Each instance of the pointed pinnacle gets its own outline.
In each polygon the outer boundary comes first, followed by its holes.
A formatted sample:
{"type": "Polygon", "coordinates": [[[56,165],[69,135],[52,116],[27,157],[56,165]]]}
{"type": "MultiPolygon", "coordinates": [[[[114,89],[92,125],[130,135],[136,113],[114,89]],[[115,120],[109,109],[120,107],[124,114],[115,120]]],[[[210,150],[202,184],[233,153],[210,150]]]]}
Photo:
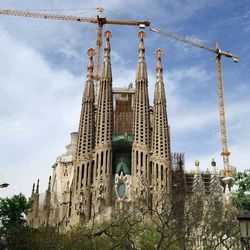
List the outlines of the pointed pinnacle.
{"type": "Polygon", "coordinates": [[[109,56],[110,54],[111,47],[110,44],[110,39],[112,36],[112,34],[110,30],[106,30],[108,31],[105,31],[104,36],[106,37],[105,50],[105,56],[109,56]]]}
{"type": "Polygon", "coordinates": [[[106,39],[110,39],[112,36],[112,34],[110,30],[106,30],[104,34],[106,38],[106,39]]]}
{"type": "Polygon", "coordinates": [[[212,167],[213,166],[216,166],[216,161],[215,163],[214,157],[211,162],[212,167]]]}
{"type": "Polygon", "coordinates": [[[214,159],[213,158],[211,163],[212,169],[212,174],[214,174],[214,176],[217,172],[216,167],[216,163],[214,159]]]}
{"type": "Polygon", "coordinates": [[[142,51],[140,50],[144,51],[145,50],[144,43],[144,39],[146,36],[145,32],[144,31],[140,31],[139,33],[138,31],[138,36],[140,40],[139,43],[139,51],[142,51]]]}
{"type": "Polygon", "coordinates": [[[157,58],[161,58],[164,54],[163,50],[159,48],[158,48],[155,53],[155,54],[157,58]]]}
{"type": "Polygon", "coordinates": [[[139,42],[138,55],[138,60],[139,58],[137,68],[136,81],[137,81],[142,79],[147,81],[147,71],[145,57],[145,53],[144,40],[143,40],[146,35],[144,31],[140,31],[139,33],[138,31],[139,42]]]}
{"type": "Polygon", "coordinates": [[[37,181],[36,192],[37,195],[39,192],[39,178],[37,181]]]}
{"type": "Polygon", "coordinates": [[[200,162],[201,161],[197,160],[195,162],[195,175],[199,175],[200,173],[200,162]]]}
{"type": "Polygon", "coordinates": [[[32,196],[34,194],[35,190],[35,183],[33,183],[32,190],[32,196]]]}
{"type": "Polygon", "coordinates": [[[164,54],[163,50],[159,49],[157,49],[155,53],[155,54],[157,58],[157,64],[156,69],[157,75],[158,77],[161,72],[162,74],[163,66],[162,68],[161,58],[164,54]]]}
{"type": "Polygon", "coordinates": [[[162,73],[163,69],[161,61],[161,57],[163,56],[163,51],[161,49],[157,49],[155,53],[155,54],[157,58],[156,73],[157,71],[157,79],[156,83],[155,88],[154,102],[155,104],[159,102],[166,102],[165,90],[164,88],[163,77],[162,73]]]}
{"type": "Polygon", "coordinates": [[[96,52],[93,48],[89,48],[87,51],[87,55],[89,56],[88,68],[87,69],[92,72],[93,72],[94,65],[93,58],[93,57],[96,53],[96,52]]]}
{"type": "Polygon", "coordinates": [[[50,191],[51,185],[51,176],[49,176],[48,189],[48,191],[50,191]]]}

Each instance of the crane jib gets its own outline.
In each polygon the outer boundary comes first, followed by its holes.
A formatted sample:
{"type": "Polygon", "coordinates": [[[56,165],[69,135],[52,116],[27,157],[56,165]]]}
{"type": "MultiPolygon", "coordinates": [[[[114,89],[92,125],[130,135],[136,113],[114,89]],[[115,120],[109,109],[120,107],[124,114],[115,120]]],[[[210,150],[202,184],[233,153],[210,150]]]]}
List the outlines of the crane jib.
{"type": "Polygon", "coordinates": [[[50,14],[39,12],[24,11],[14,10],[0,10],[0,14],[5,15],[17,16],[26,17],[39,18],[57,20],[62,20],[73,21],[82,22],[97,23],[102,25],[106,24],[123,25],[132,25],[137,26],[141,25],[150,26],[150,22],[146,20],[141,21],[125,20],[108,20],[104,17],[101,17],[97,16],[97,18],[82,17],[80,16],[68,15],[50,14]]]}

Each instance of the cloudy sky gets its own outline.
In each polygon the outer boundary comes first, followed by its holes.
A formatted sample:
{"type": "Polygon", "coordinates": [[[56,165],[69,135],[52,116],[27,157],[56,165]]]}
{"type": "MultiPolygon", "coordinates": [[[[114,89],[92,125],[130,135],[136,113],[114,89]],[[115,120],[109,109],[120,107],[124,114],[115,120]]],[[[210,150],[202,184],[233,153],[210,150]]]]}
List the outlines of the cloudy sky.
{"type": "MultiPolygon", "coordinates": [[[[69,143],[71,132],[78,129],[81,99],[86,72],[86,49],[95,46],[96,28],[94,24],[4,16],[0,16],[0,153],[0,183],[7,182],[11,185],[6,189],[1,189],[0,196],[12,195],[21,192],[29,196],[33,182],[40,178],[41,188],[45,189],[52,165],[55,161],[57,156],[63,153],[65,145],[69,143]]],[[[250,70],[250,5],[248,0],[235,1],[231,0],[137,0],[83,1],[73,0],[69,1],[53,0],[6,0],[0,2],[0,9],[13,9],[43,11],[50,13],[71,14],[92,17],[97,16],[96,6],[104,7],[106,17],[110,19],[126,20],[149,19],[152,27],[159,28],[213,46],[215,41],[219,41],[221,48],[237,54],[240,58],[240,64],[235,64],[229,59],[223,58],[223,69],[229,148],[231,152],[230,163],[239,170],[249,169],[250,135],[250,70]]],[[[166,52],[163,59],[165,86],[167,95],[169,123],[171,127],[172,152],[185,152],[186,169],[192,169],[196,159],[201,160],[201,169],[206,170],[210,165],[211,159],[215,157],[219,170],[222,166],[218,104],[214,55],[209,52],[182,44],[146,30],[147,36],[145,41],[149,80],[149,92],[152,104],[156,59],[153,52],[160,47],[166,52]]],[[[113,86],[125,86],[134,81],[137,61],[138,27],[123,27],[106,25],[105,29],[110,29],[113,34],[111,42],[112,48],[113,86]]]]}

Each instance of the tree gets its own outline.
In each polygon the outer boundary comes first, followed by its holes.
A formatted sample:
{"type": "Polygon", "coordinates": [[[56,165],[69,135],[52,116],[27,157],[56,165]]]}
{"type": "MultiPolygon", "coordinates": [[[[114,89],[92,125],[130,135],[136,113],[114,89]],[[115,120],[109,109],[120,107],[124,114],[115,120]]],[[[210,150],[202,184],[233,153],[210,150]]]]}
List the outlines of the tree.
{"type": "Polygon", "coordinates": [[[250,211],[250,170],[246,170],[243,172],[239,172],[235,177],[236,182],[236,186],[238,186],[238,189],[234,192],[232,193],[231,198],[234,205],[240,210],[245,210],[250,211]]]}
{"type": "Polygon", "coordinates": [[[168,194],[163,193],[154,198],[154,202],[149,204],[143,202],[128,210],[124,209],[114,212],[110,219],[101,223],[94,216],[92,221],[87,224],[78,225],[66,232],[59,234],[56,228],[48,227],[33,229],[27,226],[25,220],[25,216],[31,207],[31,203],[27,201],[23,195],[20,195],[0,200],[1,238],[2,244],[0,248],[28,250],[37,249],[74,250],[87,249],[129,249],[154,250],[169,249],[173,250],[178,249],[221,249],[222,246],[226,249],[237,249],[238,233],[236,226],[237,222],[235,218],[236,212],[229,204],[225,205],[220,192],[216,194],[214,191],[207,197],[203,194],[198,192],[196,187],[196,192],[189,197],[183,195],[183,209],[180,209],[180,203],[178,199],[172,200],[168,194]]]}
{"type": "MultiPolygon", "coordinates": [[[[129,210],[122,210],[113,214],[112,218],[100,224],[93,218],[92,222],[87,225],[78,225],[71,230],[65,233],[60,242],[61,249],[104,249],[121,249],[132,250],[139,249],[143,250],[168,249],[174,250],[181,249],[241,249],[238,245],[239,239],[236,216],[236,210],[229,204],[225,204],[222,191],[219,187],[219,193],[213,191],[210,196],[197,192],[194,194],[190,194],[190,197],[183,197],[185,203],[187,204],[183,210],[177,212],[180,208],[180,203],[177,198],[172,202],[169,195],[163,193],[158,195],[151,204],[141,202],[139,206],[129,210]]],[[[214,188],[217,185],[213,184],[214,188]]]]}
{"type": "Polygon", "coordinates": [[[0,247],[7,247],[10,249],[22,249],[20,243],[23,239],[24,232],[28,231],[28,226],[27,228],[25,217],[30,210],[32,206],[32,202],[27,200],[24,195],[20,193],[19,195],[15,195],[10,198],[1,198],[0,201],[0,247]]]}

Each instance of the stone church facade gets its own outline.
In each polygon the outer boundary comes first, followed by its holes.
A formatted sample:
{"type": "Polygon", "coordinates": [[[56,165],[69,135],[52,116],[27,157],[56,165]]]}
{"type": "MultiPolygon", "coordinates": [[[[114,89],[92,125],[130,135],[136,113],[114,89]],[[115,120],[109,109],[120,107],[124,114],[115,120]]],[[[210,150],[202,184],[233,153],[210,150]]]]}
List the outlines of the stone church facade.
{"type": "MultiPolygon", "coordinates": [[[[87,223],[94,215],[98,221],[110,217],[117,211],[132,208],[141,201],[145,201],[149,206],[153,206],[164,193],[166,198],[191,196],[195,193],[204,196],[213,196],[213,192],[223,200],[223,187],[220,176],[216,172],[214,160],[211,165],[213,170],[201,174],[198,161],[194,173],[184,173],[184,154],[171,154],[170,141],[170,134],[167,115],[165,88],[163,78],[163,69],[161,60],[163,53],[161,49],[156,50],[156,79],[154,92],[153,107],[149,105],[147,69],[146,65],[144,39],[146,34],[140,30],[139,35],[138,61],[134,87],[130,85],[126,88],[113,88],[112,84],[111,49],[111,31],[105,31],[106,40],[104,54],[103,70],[99,87],[99,99],[95,101],[94,74],[94,66],[93,59],[95,52],[92,48],[87,51],[89,59],[85,86],[82,101],[82,105],[78,132],[72,132],[71,137],[71,142],[66,148],[66,153],[58,157],[52,168],[52,172],[45,195],[39,195],[39,181],[32,191],[33,208],[27,219],[30,226],[37,227],[49,225],[57,227],[59,231],[64,231],[79,223],[87,223]]],[[[162,200],[162,206],[168,200],[162,200]]]]}

